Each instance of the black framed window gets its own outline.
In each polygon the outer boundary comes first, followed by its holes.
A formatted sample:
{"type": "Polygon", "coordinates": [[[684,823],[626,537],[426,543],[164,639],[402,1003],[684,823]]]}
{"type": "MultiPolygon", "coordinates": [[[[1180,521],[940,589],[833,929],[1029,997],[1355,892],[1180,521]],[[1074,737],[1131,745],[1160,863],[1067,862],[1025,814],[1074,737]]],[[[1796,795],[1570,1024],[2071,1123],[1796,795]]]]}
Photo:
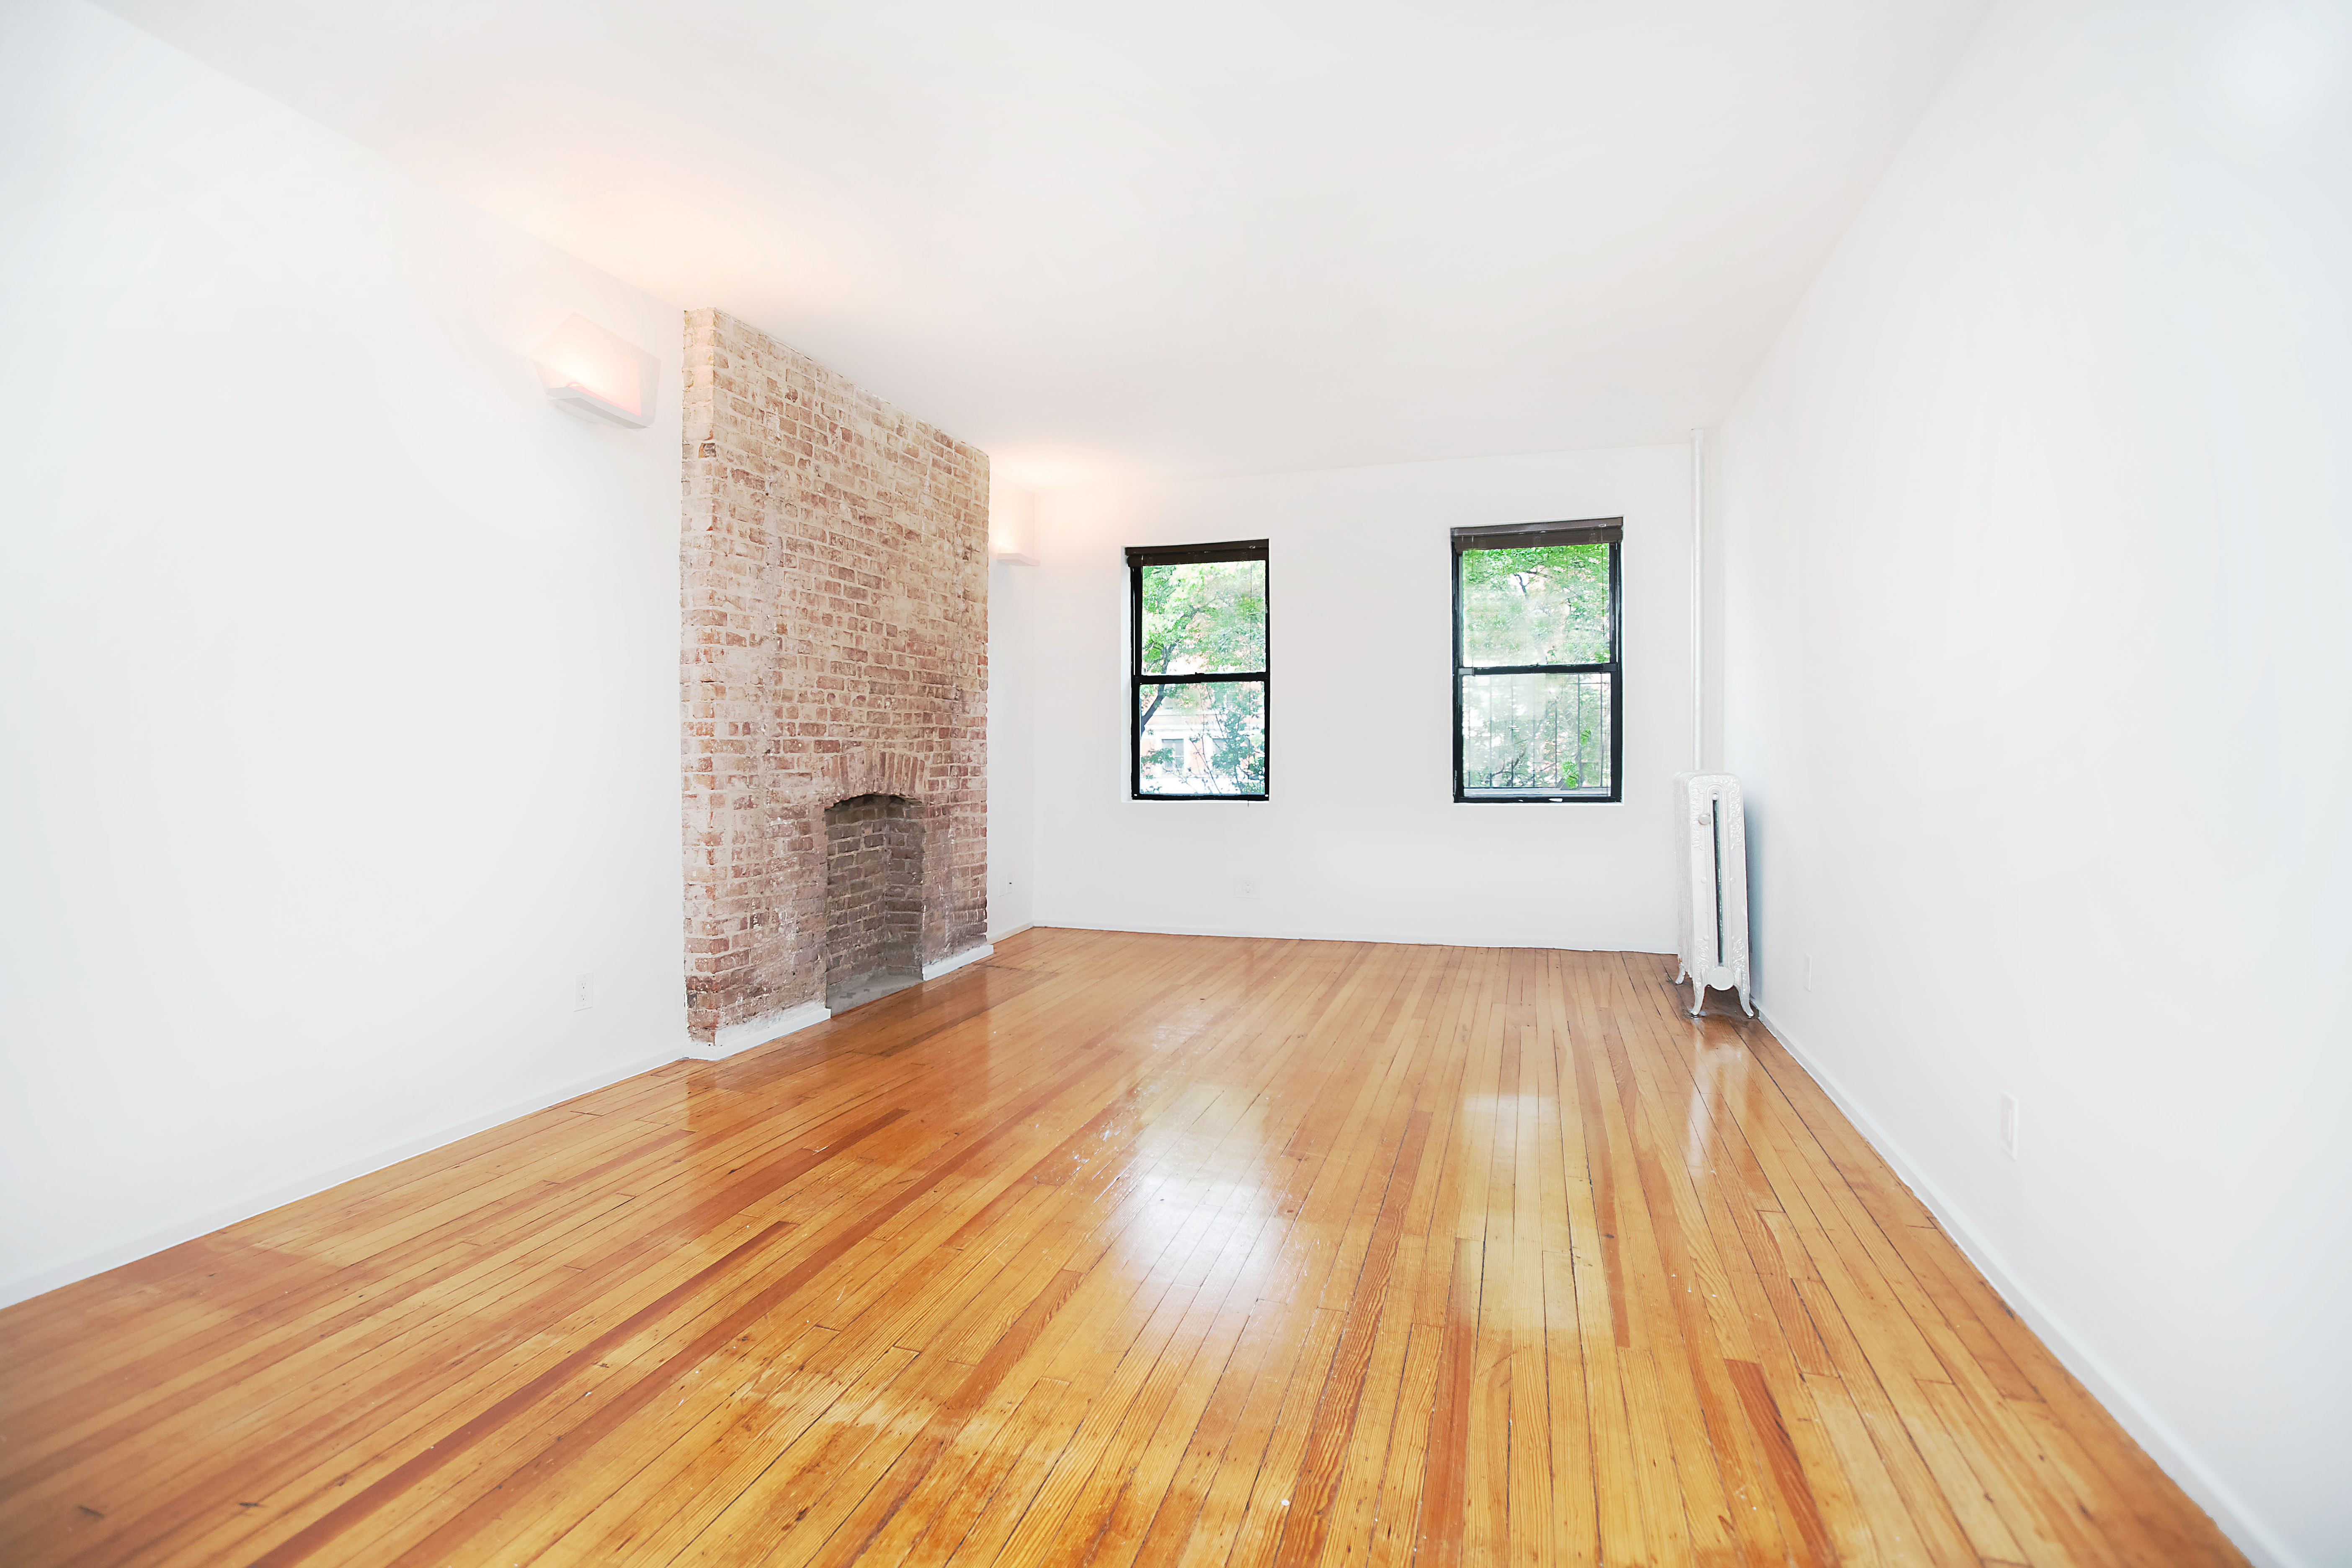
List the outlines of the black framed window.
{"type": "Polygon", "coordinates": [[[1454,801],[1520,803],[1620,800],[1622,694],[1620,557],[1622,519],[1454,529],[1454,801]]]}
{"type": "Polygon", "coordinates": [[[1270,694],[1267,592],[1268,542],[1259,541],[1128,550],[1131,632],[1130,666],[1134,679],[1131,739],[1131,792],[1134,799],[1266,799],[1270,694]]]}

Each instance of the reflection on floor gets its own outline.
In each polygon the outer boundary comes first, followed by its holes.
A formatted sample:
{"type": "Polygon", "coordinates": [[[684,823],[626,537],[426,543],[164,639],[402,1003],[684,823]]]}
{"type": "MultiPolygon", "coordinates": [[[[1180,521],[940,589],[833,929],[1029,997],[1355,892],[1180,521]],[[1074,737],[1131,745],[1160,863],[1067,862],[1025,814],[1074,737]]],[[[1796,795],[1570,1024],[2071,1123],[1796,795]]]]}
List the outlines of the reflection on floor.
{"type": "Polygon", "coordinates": [[[11,1563],[2238,1563],[2239,1556],[2007,1311],[1916,1203],[1759,1026],[1681,1016],[1659,956],[1034,931],[1002,943],[994,958],[720,1065],[678,1063],[0,1313],[0,1559],[11,1563]]]}

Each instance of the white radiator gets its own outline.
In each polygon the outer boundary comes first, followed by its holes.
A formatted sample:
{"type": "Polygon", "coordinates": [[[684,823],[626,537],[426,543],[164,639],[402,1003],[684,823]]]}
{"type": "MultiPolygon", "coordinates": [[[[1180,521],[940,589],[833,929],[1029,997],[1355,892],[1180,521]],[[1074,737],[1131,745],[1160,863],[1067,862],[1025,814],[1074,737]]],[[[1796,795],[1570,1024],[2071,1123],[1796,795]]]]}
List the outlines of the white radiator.
{"type": "Polygon", "coordinates": [[[1744,839],[1744,810],[1738,778],[1727,773],[1685,773],[1675,776],[1678,817],[1677,835],[1679,981],[1694,983],[1693,1016],[1702,1011],[1707,988],[1737,990],[1743,1009],[1752,1016],[1744,839]]]}

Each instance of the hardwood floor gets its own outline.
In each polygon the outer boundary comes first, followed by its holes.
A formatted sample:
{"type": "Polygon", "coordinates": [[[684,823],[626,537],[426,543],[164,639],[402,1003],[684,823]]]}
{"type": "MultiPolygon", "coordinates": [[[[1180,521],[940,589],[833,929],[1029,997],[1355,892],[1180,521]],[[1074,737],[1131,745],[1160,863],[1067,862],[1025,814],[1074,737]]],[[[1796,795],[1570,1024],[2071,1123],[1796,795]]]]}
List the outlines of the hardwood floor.
{"type": "Polygon", "coordinates": [[[1873,1152],[1760,1026],[1681,1015],[1660,957],[1033,931],[981,963],[723,1064],[677,1063],[0,1313],[0,1560],[9,1563],[2238,1563],[2243,1560],[2017,1321],[1873,1152]]]}

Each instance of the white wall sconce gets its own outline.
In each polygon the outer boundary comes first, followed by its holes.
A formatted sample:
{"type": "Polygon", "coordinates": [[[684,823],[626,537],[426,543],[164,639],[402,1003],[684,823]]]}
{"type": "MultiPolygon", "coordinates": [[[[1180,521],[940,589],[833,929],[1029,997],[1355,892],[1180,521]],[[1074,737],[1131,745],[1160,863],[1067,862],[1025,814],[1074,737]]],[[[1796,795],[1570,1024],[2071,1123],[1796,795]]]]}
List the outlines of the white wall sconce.
{"type": "Polygon", "coordinates": [[[570,415],[633,428],[645,428],[653,422],[658,366],[655,357],[575,313],[564,321],[535,352],[531,360],[549,399],[570,415]]]}
{"type": "Polygon", "coordinates": [[[992,562],[1028,566],[1039,565],[1034,541],[1036,499],[1034,493],[991,476],[990,490],[990,552],[992,562]]]}

